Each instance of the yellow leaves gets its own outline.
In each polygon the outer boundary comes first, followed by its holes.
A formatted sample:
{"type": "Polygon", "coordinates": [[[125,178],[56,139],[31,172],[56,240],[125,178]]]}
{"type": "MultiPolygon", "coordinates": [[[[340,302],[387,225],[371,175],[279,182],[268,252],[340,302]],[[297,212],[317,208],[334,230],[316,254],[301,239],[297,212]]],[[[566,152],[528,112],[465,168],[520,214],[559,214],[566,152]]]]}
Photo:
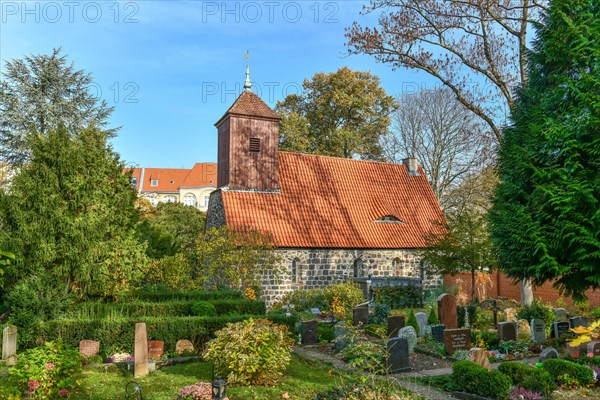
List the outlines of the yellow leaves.
{"type": "Polygon", "coordinates": [[[598,320],[589,325],[589,327],[579,326],[574,328],[570,328],[570,332],[571,331],[575,333],[580,336],[569,342],[571,346],[575,347],[590,341],[596,339],[600,336],[600,320],[598,320]]]}
{"type": "Polygon", "coordinates": [[[570,332],[571,331],[579,335],[586,334],[590,335],[593,331],[594,330],[589,327],[577,326],[579,327],[574,328],[570,328],[570,332]]]}

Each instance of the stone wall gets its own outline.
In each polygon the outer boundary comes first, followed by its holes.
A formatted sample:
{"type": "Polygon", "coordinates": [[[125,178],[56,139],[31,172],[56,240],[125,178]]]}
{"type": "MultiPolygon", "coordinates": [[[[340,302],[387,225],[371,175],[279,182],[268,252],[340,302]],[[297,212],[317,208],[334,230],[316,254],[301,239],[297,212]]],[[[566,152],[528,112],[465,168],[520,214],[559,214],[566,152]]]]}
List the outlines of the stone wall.
{"type": "Polygon", "coordinates": [[[216,190],[210,194],[209,204],[208,207],[206,225],[206,229],[210,229],[214,227],[219,227],[226,224],[226,219],[221,190],[216,190]]]}
{"type": "Polygon", "coordinates": [[[421,263],[416,250],[377,250],[327,249],[300,249],[280,249],[276,250],[280,258],[284,273],[278,280],[271,276],[264,280],[263,291],[263,298],[269,306],[276,302],[288,293],[297,289],[322,287],[350,280],[355,276],[355,264],[356,262],[358,277],[365,277],[370,274],[374,277],[403,277],[422,278],[424,289],[440,286],[443,280],[442,276],[427,273],[426,268],[421,272],[421,263]],[[296,259],[297,277],[297,283],[292,282],[292,263],[296,259]]]}

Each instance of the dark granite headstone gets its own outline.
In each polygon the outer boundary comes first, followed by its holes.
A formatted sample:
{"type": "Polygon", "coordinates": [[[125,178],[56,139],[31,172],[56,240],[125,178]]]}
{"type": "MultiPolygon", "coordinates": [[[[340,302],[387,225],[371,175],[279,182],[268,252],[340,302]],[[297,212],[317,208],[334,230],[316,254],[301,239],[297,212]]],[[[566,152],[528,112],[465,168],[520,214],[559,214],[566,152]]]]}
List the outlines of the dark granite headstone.
{"type": "Polygon", "coordinates": [[[573,336],[569,330],[570,326],[568,322],[555,322],[553,324],[551,337],[555,338],[559,338],[562,336],[572,337],[573,336]]]}
{"type": "Polygon", "coordinates": [[[444,332],[444,347],[447,355],[451,355],[458,350],[469,350],[471,347],[471,343],[470,330],[468,327],[463,329],[446,329],[444,332]]]}
{"type": "Polygon", "coordinates": [[[587,349],[586,349],[588,354],[590,353],[595,357],[600,356],[600,341],[592,341],[587,343],[587,349]]]}
{"type": "Polygon", "coordinates": [[[395,315],[393,316],[389,316],[387,320],[387,328],[388,338],[394,337],[398,335],[399,330],[405,326],[405,317],[401,315],[395,315]]]}
{"type": "Polygon", "coordinates": [[[451,294],[446,293],[439,296],[437,301],[438,303],[438,318],[441,324],[442,324],[448,329],[453,329],[457,327],[457,304],[455,296],[451,294]]]}
{"type": "Polygon", "coordinates": [[[439,343],[443,343],[444,341],[444,334],[445,326],[443,325],[435,325],[431,327],[432,335],[432,337],[439,343]]]}
{"type": "Polygon", "coordinates": [[[587,318],[579,316],[570,318],[569,319],[570,328],[575,328],[579,326],[587,327],[589,326],[589,322],[587,318]]]}
{"type": "Polygon", "coordinates": [[[497,324],[497,328],[498,336],[500,340],[509,341],[509,340],[513,341],[517,340],[517,324],[513,322],[502,322],[497,324]]]}
{"type": "Polygon", "coordinates": [[[531,339],[538,344],[545,343],[546,339],[545,325],[543,319],[532,319],[530,323],[531,335],[531,339]]]}
{"type": "Polygon", "coordinates": [[[357,307],[353,309],[353,325],[356,326],[363,326],[363,327],[368,324],[368,308],[366,307],[357,307]]]}
{"type": "Polygon", "coordinates": [[[318,320],[311,320],[309,321],[303,321],[302,324],[301,340],[303,345],[310,345],[318,343],[318,320]]]}
{"type": "Polygon", "coordinates": [[[410,362],[408,345],[408,341],[404,338],[397,338],[392,338],[387,341],[387,349],[388,355],[387,364],[388,372],[393,374],[394,373],[398,373],[408,371],[411,369],[410,362]]]}
{"type": "Polygon", "coordinates": [[[550,347],[545,349],[541,352],[539,359],[539,362],[542,362],[547,359],[553,358],[557,358],[559,357],[558,353],[554,348],[550,347]]]}

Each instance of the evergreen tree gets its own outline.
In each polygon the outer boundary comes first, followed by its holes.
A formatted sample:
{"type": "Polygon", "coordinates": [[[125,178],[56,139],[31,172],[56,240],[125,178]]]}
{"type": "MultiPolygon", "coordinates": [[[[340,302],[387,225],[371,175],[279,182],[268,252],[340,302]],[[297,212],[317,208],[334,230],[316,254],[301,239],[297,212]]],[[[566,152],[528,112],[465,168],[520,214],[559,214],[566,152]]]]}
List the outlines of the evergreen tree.
{"type": "Polygon", "coordinates": [[[600,288],[600,171],[600,4],[598,0],[558,0],[553,2],[545,19],[545,25],[540,28],[528,61],[529,81],[519,92],[518,100],[512,111],[512,125],[505,130],[499,161],[500,181],[490,215],[492,239],[499,256],[500,267],[511,277],[518,279],[530,279],[538,285],[551,280],[566,295],[582,298],[586,288],[600,288]]]}
{"type": "Polygon", "coordinates": [[[145,264],[144,247],[137,242],[134,228],[140,218],[135,207],[136,193],[130,184],[130,176],[124,172],[124,165],[107,143],[106,133],[94,128],[83,129],[73,137],[62,124],[57,130],[51,130],[46,135],[32,134],[28,138],[32,159],[15,177],[8,191],[0,194],[0,218],[3,224],[1,248],[13,251],[17,260],[7,269],[6,278],[9,288],[19,282],[34,277],[43,277],[47,285],[58,288],[65,285],[69,292],[79,297],[114,297],[126,292],[140,277],[145,264]]]}
{"type": "MultiPolygon", "coordinates": [[[[113,108],[97,98],[92,87],[92,77],[83,71],[75,69],[73,65],[68,63],[65,55],[61,55],[61,49],[57,48],[49,55],[33,55],[11,61],[7,61],[0,86],[0,156],[2,160],[14,165],[20,165],[28,159],[30,155],[28,136],[34,131],[45,136],[50,130],[55,129],[62,123],[70,134],[76,134],[80,128],[92,125],[104,129],[113,108]]],[[[111,135],[115,133],[116,129],[107,129],[106,133],[111,135]]]]}

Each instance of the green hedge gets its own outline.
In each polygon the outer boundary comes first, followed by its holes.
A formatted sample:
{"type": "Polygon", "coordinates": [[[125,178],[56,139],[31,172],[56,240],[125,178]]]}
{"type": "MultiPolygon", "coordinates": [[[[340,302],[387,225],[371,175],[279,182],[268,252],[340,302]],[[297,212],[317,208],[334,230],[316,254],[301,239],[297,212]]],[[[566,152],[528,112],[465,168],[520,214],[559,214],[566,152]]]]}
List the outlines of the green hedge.
{"type": "Polygon", "coordinates": [[[563,383],[566,375],[575,380],[579,386],[586,386],[593,382],[593,372],[591,368],[569,361],[561,359],[548,359],[543,361],[542,368],[551,374],[559,385],[563,383]]]}
{"type": "Polygon", "coordinates": [[[510,377],[512,381],[513,385],[535,392],[539,392],[548,397],[557,387],[553,376],[546,370],[538,368],[533,368],[524,363],[516,362],[503,362],[498,367],[498,371],[510,377]]]}
{"type": "Polygon", "coordinates": [[[464,360],[455,362],[452,367],[453,371],[452,376],[452,380],[458,391],[461,391],[496,400],[508,400],[510,395],[511,382],[511,378],[498,371],[489,371],[485,368],[469,361],[464,360]]]}
{"type": "Polygon", "coordinates": [[[392,309],[407,308],[422,307],[422,297],[423,295],[421,286],[411,285],[405,286],[383,286],[374,288],[374,299],[376,304],[386,304],[392,309]]]}
{"type": "MultiPolygon", "coordinates": [[[[112,303],[84,302],[79,304],[67,313],[63,319],[111,319],[142,317],[160,317],[183,316],[192,316],[197,315],[191,307],[198,301],[184,300],[170,300],[161,302],[128,302],[112,303]]],[[[266,314],[266,307],[263,301],[257,301],[242,299],[220,299],[206,301],[214,306],[217,315],[240,314],[262,315],[266,314]]]]}
{"type": "MultiPolygon", "coordinates": [[[[228,315],[226,316],[210,317],[206,316],[198,317],[161,317],[125,318],[110,320],[53,320],[41,323],[36,327],[35,340],[26,347],[32,347],[59,338],[72,345],[77,346],[81,340],[98,340],[102,349],[108,353],[123,351],[133,354],[134,342],[134,327],[136,322],[146,322],[148,340],[161,340],[165,342],[165,351],[171,351],[175,349],[176,342],[181,339],[189,339],[197,349],[201,349],[205,343],[213,337],[215,332],[221,329],[229,322],[235,322],[257,317],[249,315],[228,315]]],[[[297,318],[283,315],[274,315],[263,317],[277,324],[288,326],[292,332],[297,322],[297,318]]]]}
{"type": "Polygon", "coordinates": [[[160,302],[172,300],[181,300],[202,301],[228,299],[244,299],[243,292],[236,290],[197,291],[150,291],[142,290],[135,293],[133,297],[138,300],[152,302],[160,302]]]}

